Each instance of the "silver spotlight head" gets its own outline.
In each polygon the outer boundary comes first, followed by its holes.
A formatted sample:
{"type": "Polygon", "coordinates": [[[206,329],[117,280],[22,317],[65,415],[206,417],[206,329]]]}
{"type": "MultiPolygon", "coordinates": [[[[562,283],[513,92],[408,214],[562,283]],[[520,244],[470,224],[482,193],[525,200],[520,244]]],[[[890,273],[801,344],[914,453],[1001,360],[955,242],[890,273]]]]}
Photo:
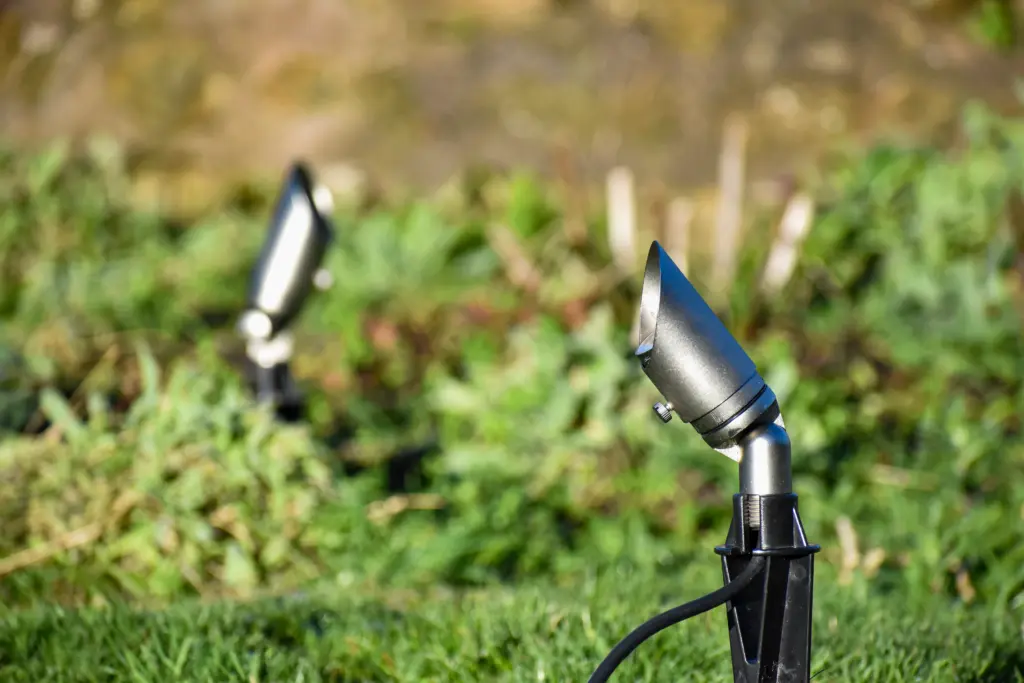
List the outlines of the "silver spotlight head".
{"type": "Polygon", "coordinates": [[[329,217],[333,205],[328,189],[314,186],[310,173],[302,163],[296,163],[289,170],[278,198],[266,241],[251,276],[246,309],[239,322],[239,330],[247,339],[264,341],[276,336],[290,324],[299,313],[313,287],[326,283],[328,279],[319,270],[333,232],[329,217]]]}
{"type": "Polygon", "coordinates": [[[647,376],[667,400],[667,404],[656,404],[655,410],[666,423],[674,411],[685,423],[690,423],[710,446],[739,461],[737,442],[745,433],[757,426],[774,423],[783,426],[775,395],[760,376],[754,363],[656,240],[650,248],[645,270],[641,299],[639,344],[636,353],[647,376]]]}

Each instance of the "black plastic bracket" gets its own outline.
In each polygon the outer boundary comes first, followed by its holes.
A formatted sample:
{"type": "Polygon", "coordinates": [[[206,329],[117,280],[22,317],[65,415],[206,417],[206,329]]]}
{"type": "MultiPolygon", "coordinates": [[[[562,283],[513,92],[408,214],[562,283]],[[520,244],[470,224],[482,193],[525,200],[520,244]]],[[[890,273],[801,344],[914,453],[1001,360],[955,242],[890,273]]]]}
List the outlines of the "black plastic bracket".
{"type": "Polygon", "coordinates": [[[742,571],[755,555],[767,556],[765,568],[727,607],[734,678],[734,683],[806,683],[810,680],[811,650],[811,621],[813,586],[813,556],[821,547],[808,543],[798,512],[796,494],[753,496],[737,494],[733,498],[733,517],[726,543],[714,550],[722,556],[723,576],[726,585],[742,571]]]}
{"type": "Polygon", "coordinates": [[[291,373],[289,363],[285,362],[279,363],[269,367],[264,367],[249,360],[250,372],[250,382],[257,399],[260,403],[272,405],[278,418],[285,422],[295,422],[301,420],[305,409],[303,397],[299,391],[291,373]]]}

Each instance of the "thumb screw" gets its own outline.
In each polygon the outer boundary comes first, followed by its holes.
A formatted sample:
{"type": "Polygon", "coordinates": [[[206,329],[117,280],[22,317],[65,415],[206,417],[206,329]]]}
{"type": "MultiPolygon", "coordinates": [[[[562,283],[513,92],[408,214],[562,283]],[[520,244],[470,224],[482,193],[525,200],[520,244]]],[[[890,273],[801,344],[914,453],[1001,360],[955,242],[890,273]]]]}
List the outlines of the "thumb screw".
{"type": "Polygon", "coordinates": [[[658,402],[653,405],[653,409],[656,414],[664,423],[668,423],[672,418],[672,413],[673,407],[671,403],[665,404],[658,402]]]}

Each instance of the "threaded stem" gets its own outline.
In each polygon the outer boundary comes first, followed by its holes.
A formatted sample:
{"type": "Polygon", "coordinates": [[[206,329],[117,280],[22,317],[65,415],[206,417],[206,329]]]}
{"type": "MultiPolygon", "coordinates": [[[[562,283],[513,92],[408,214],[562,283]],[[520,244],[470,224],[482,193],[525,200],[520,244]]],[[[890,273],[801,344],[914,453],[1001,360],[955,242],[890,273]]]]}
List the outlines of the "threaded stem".
{"type": "Polygon", "coordinates": [[[746,495],[744,498],[744,504],[749,524],[752,529],[760,529],[761,523],[760,495],[746,495]]]}

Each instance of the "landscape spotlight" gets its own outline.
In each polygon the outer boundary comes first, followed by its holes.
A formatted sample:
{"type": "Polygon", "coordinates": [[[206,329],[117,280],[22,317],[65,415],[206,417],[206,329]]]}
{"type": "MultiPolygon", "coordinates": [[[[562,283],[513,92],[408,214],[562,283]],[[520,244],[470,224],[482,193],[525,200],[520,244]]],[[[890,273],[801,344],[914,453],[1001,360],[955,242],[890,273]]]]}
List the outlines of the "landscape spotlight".
{"type": "Polygon", "coordinates": [[[645,373],[666,400],[655,404],[654,410],[665,423],[675,414],[694,427],[708,445],[739,462],[739,492],[733,496],[733,516],[725,544],[714,549],[721,557],[725,587],[708,595],[654,617],[624,638],[593,673],[590,683],[607,681],[617,666],[645,640],[668,626],[726,603],[735,683],[806,683],[810,680],[813,556],[820,548],[807,542],[792,489],[791,446],[775,395],[759,374],[753,362],[658,243],[651,244],[644,275],[640,311],[640,339],[636,354],[645,373]]]}
{"type": "Polygon", "coordinates": [[[297,408],[299,401],[289,368],[293,350],[293,340],[289,329],[314,288],[324,289],[332,285],[329,273],[321,268],[327,247],[333,238],[333,230],[329,216],[333,209],[333,201],[328,188],[315,186],[308,169],[301,163],[294,163],[289,170],[277,200],[266,240],[250,278],[246,308],[238,322],[238,331],[246,342],[246,354],[253,367],[255,388],[259,401],[274,405],[281,414],[289,414],[297,408]]]}

